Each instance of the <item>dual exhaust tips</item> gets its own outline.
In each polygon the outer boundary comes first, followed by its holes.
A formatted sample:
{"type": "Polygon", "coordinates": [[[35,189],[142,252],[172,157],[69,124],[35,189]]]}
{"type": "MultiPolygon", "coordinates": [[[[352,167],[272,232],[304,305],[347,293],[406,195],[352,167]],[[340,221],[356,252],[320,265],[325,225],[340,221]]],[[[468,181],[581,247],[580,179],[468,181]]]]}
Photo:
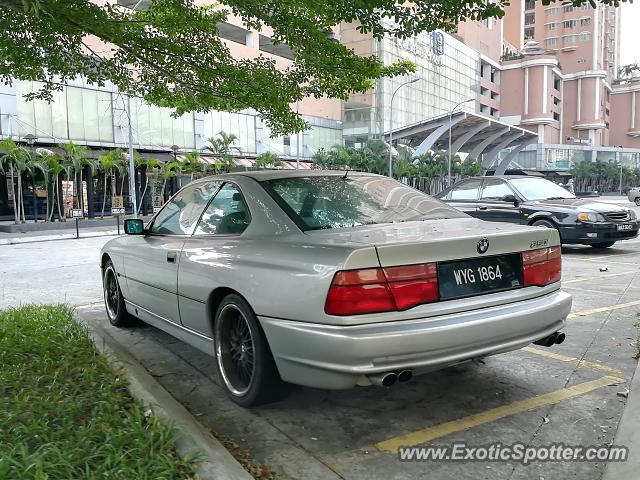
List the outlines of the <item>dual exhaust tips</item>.
{"type": "MultiPolygon", "coordinates": [[[[368,375],[368,378],[372,385],[390,387],[397,383],[404,383],[409,381],[413,376],[413,370],[402,370],[395,372],[385,372],[376,374],[368,375]]],[[[556,332],[548,336],[533,342],[534,344],[546,347],[550,347],[556,344],[562,344],[567,336],[561,332],[556,332]]]]}
{"type": "Polygon", "coordinates": [[[534,342],[534,344],[546,347],[550,347],[556,344],[562,344],[567,336],[563,333],[559,332],[555,332],[555,333],[534,342]]]}
{"type": "Polygon", "coordinates": [[[386,372],[370,375],[368,377],[369,381],[374,385],[379,386],[391,387],[396,383],[403,383],[407,382],[412,378],[413,374],[412,370],[403,370],[396,372],[386,372]]]}

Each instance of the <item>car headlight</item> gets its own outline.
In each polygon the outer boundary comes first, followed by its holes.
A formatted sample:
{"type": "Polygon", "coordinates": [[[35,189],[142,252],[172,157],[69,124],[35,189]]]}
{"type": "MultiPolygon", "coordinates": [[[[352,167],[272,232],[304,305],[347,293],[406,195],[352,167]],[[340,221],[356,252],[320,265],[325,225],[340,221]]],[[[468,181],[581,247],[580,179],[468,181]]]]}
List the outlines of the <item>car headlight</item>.
{"type": "Polygon", "coordinates": [[[580,212],[577,216],[578,220],[582,222],[589,222],[593,223],[598,222],[604,222],[605,218],[601,215],[597,213],[593,212],[580,212]]]}
{"type": "Polygon", "coordinates": [[[635,211],[630,209],[628,210],[629,214],[629,219],[631,220],[635,220],[637,219],[637,215],[635,211]]]}

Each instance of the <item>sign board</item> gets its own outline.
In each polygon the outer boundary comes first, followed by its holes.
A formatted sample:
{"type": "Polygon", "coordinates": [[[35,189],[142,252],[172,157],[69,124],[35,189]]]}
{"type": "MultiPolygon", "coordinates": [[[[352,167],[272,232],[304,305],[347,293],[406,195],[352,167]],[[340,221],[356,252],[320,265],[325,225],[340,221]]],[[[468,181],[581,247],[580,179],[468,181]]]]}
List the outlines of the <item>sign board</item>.
{"type": "Polygon", "coordinates": [[[125,213],[125,208],[116,207],[112,207],[111,210],[111,215],[113,216],[120,215],[124,215],[125,213]]]}
{"type": "Polygon", "coordinates": [[[82,218],[84,217],[84,213],[82,209],[71,209],[70,214],[71,212],[71,218],[82,218]]]}
{"type": "Polygon", "coordinates": [[[153,212],[154,214],[159,212],[160,211],[162,207],[156,206],[153,207],[153,212]]]}
{"type": "Polygon", "coordinates": [[[112,196],[112,200],[111,204],[112,208],[124,208],[124,200],[123,196],[112,196]]]}

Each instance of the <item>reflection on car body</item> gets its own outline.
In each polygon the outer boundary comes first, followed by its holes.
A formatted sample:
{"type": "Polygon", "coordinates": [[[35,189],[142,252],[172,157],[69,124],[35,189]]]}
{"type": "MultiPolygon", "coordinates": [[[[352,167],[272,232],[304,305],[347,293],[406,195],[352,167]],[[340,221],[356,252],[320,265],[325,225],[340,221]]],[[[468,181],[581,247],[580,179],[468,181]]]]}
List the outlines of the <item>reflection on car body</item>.
{"type": "Polygon", "coordinates": [[[571,308],[571,297],[560,289],[561,263],[557,231],[476,220],[431,197],[386,177],[366,173],[269,171],[219,175],[194,182],[177,193],[143,229],[138,220],[128,220],[124,229],[132,234],[112,240],[104,246],[101,259],[108,317],[114,325],[124,326],[133,315],[216,357],[215,363],[230,398],[245,406],[276,399],[286,382],[328,389],[350,388],[359,385],[387,385],[424,372],[476,358],[521,348],[534,341],[549,345],[564,339],[560,331],[571,308]]]}

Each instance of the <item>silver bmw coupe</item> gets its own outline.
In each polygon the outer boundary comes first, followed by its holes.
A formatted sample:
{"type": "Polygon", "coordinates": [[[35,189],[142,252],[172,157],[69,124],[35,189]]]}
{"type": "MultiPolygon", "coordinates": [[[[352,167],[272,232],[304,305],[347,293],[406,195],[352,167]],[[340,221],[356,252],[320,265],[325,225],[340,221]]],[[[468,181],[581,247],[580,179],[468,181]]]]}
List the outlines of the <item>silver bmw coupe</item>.
{"type": "Polygon", "coordinates": [[[469,360],[521,348],[533,342],[548,347],[565,339],[560,331],[571,308],[571,296],[561,290],[561,257],[557,230],[476,220],[421,192],[389,178],[365,173],[326,171],[265,171],[218,175],[193,182],[174,195],[146,226],[136,218],[125,221],[126,236],[110,240],[101,251],[105,303],[109,321],[117,327],[128,326],[134,317],[155,326],[211,355],[230,397],[239,405],[248,406],[276,399],[289,383],[328,389],[343,389],[361,385],[390,385],[408,380],[414,375],[469,360]]]}

